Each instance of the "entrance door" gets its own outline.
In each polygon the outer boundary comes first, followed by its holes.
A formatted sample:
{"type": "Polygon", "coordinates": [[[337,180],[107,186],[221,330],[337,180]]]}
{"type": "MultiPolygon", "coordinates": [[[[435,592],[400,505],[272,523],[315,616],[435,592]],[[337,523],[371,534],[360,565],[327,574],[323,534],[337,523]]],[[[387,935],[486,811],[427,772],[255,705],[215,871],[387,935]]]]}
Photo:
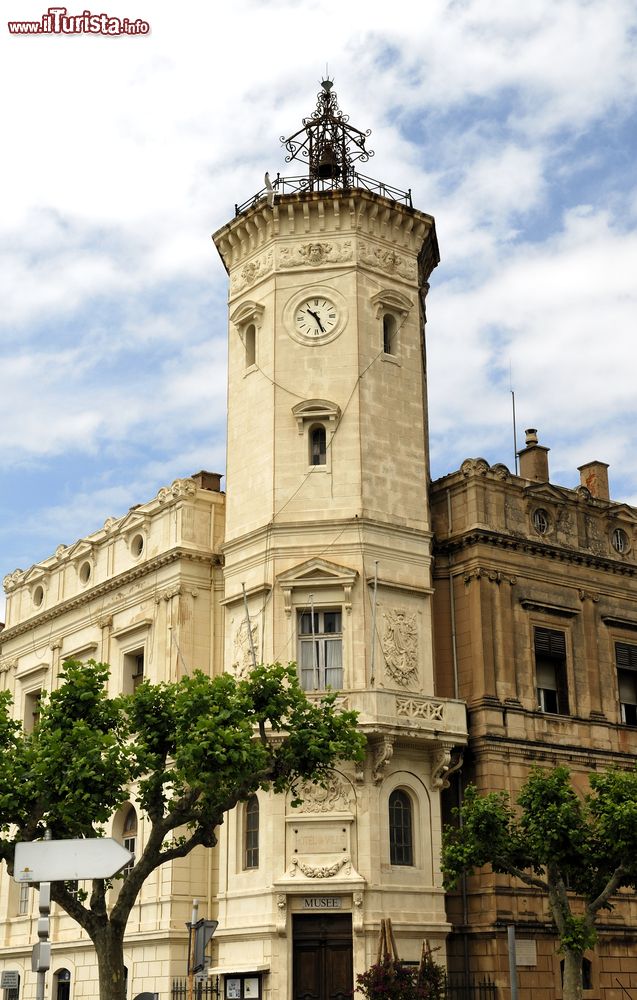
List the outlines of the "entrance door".
{"type": "Polygon", "coordinates": [[[351,1000],[353,984],[352,934],[351,915],[293,915],[293,1000],[351,1000]]]}

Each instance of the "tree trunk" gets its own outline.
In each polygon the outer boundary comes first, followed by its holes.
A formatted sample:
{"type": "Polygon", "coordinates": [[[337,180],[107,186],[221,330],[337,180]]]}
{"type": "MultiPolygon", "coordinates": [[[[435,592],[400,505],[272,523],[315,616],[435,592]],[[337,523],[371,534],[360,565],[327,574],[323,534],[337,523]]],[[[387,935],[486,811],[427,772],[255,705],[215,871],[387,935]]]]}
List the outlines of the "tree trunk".
{"type": "Polygon", "coordinates": [[[573,950],[565,949],[564,954],[563,999],[564,1000],[582,1000],[582,952],[573,950]]]}
{"type": "Polygon", "coordinates": [[[99,1000],[126,1000],[126,982],[124,970],[123,943],[123,927],[121,931],[108,922],[97,931],[95,935],[91,935],[96,951],[99,976],[99,1000]]]}

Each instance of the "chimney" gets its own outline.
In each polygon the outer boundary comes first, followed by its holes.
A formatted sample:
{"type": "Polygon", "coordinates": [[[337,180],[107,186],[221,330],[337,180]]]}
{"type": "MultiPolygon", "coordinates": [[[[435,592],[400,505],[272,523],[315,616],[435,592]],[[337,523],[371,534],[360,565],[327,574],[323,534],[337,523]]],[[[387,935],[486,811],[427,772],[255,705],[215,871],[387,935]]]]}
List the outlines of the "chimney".
{"type": "Polygon", "coordinates": [[[580,473],[580,484],[588,489],[593,497],[602,500],[610,500],[608,473],[608,464],[597,461],[592,461],[577,468],[580,473]]]}
{"type": "Polygon", "coordinates": [[[538,444],[537,429],[530,428],[525,431],[525,441],[526,447],[519,452],[520,468],[520,477],[538,483],[545,483],[549,481],[548,453],[550,449],[538,444]]]}
{"type": "Polygon", "coordinates": [[[201,470],[201,471],[192,475],[191,477],[196,483],[198,488],[214,492],[221,492],[221,482],[222,474],[201,470]]]}

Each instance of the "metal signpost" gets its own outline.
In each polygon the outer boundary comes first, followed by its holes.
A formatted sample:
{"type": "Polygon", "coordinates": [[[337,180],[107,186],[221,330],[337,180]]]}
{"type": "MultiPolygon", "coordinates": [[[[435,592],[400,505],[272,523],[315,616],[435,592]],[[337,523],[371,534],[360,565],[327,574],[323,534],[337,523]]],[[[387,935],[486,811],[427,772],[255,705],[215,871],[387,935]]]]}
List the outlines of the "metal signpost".
{"type": "Polygon", "coordinates": [[[32,971],[37,972],[37,985],[36,1000],[45,1000],[45,975],[50,967],[51,945],[48,939],[51,892],[51,882],[111,878],[132,861],[134,855],[112,838],[102,838],[52,841],[50,831],[46,831],[44,841],[25,842],[16,844],[13,878],[18,882],[39,883],[39,898],[38,943],[34,945],[32,953],[32,971]]]}

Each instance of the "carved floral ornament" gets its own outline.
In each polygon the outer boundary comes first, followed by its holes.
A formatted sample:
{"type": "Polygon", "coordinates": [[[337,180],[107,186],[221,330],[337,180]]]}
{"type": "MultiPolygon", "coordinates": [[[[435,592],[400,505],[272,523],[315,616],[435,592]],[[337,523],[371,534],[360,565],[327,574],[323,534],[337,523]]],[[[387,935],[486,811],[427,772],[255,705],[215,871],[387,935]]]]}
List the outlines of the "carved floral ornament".
{"type": "Polygon", "coordinates": [[[351,859],[346,856],[331,864],[313,865],[305,863],[296,858],[292,860],[290,870],[290,875],[294,877],[299,870],[306,878],[315,879],[321,879],[333,877],[340,872],[345,875],[351,875],[351,859]]]}
{"type": "Polygon", "coordinates": [[[417,278],[417,265],[415,259],[402,254],[397,253],[395,249],[377,245],[373,243],[361,240],[359,244],[359,258],[362,263],[391,275],[397,275],[415,282],[417,278]]]}
{"type": "Polygon", "coordinates": [[[271,249],[255,258],[247,262],[240,270],[233,273],[230,284],[231,290],[231,294],[235,294],[253,284],[272,271],[274,262],[273,253],[271,249]]]}

